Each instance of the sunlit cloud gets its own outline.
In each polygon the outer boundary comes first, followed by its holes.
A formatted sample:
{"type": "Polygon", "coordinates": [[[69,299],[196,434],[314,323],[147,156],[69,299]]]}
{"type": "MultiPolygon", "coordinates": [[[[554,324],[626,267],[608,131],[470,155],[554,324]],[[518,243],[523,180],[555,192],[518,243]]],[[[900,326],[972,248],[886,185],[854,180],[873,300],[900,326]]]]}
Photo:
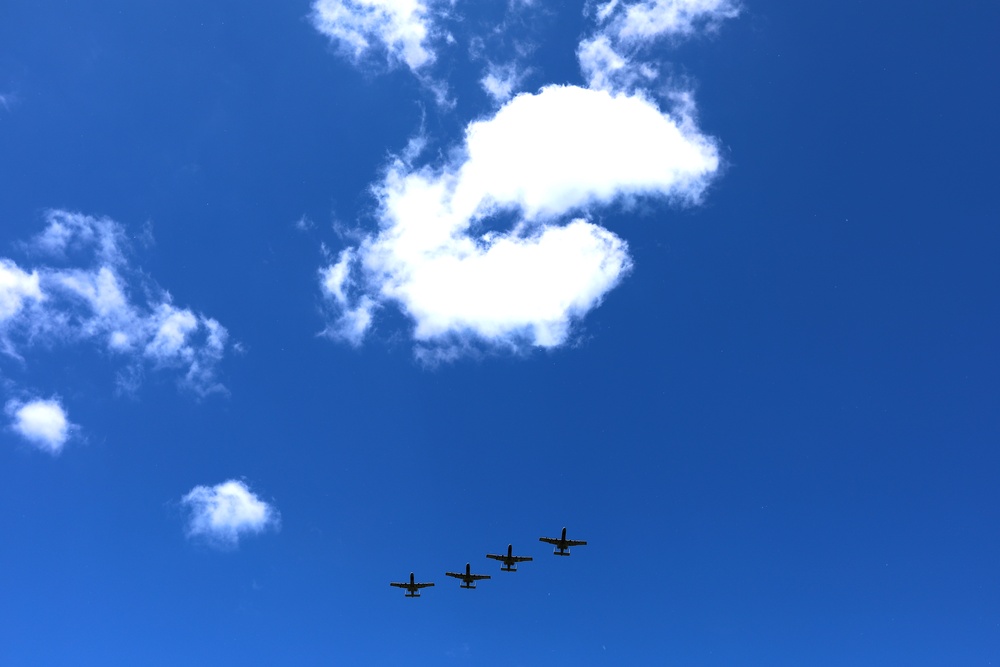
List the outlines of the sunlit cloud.
{"type": "Polygon", "coordinates": [[[123,226],[112,220],[56,209],[47,213],[45,230],[22,246],[29,254],[52,262],[26,269],[9,260],[0,258],[0,345],[7,354],[21,359],[26,351],[44,345],[95,344],[131,369],[120,375],[133,381],[141,375],[142,366],[181,371],[181,384],[201,395],[224,390],[216,375],[227,346],[228,332],[218,321],[173,304],[172,296],[129,264],[130,249],[123,226]]]}
{"type": "Polygon", "coordinates": [[[487,68],[486,73],[480,81],[480,85],[495,103],[500,104],[509,100],[520,87],[524,77],[525,73],[519,69],[516,63],[509,63],[505,65],[499,65],[490,63],[487,68]]]}
{"type": "Polygon", "coordinates": [[[28,401],[11,400],[6,403],[5,412],[12,421],[11,429],[32,445],[43,451],[55,455],[60,453],[73,432],[77,427],[69,422],[65,410],[58,399],[35,399],[28,401]]]}
{"type": "MultiPolygon", "coordinates": [[[[717,143],[698,128],[692,93],[663,84],[657,62],[647,59],[657,40],[685,38],[712,29],[739,12],[733,0],[615,0],[585,6],[594,29],[578,43],[577,54],[586,86],[551,85],[534,92],[517,94],[530,67],[522,61],[532,50],[523,48],[517,57],[497,61],[487,44],[506,46],[506,22],[487,35],[472,37],[469,55],[487,66],[479,84],[500,108],[491,116],[467,124],[464,140],[439,163],[417,164],[419,153],[408,150],[390,162],[374,191],[379,229],[343,250],[318,273],[329,314],[325,335],[359,346],[390,306],[410,319],[418,359],[447,360],[485,348],[516,350],[564,345],[575,328],[633,268],[626,241],[591,219],[596,211],[649,199],[682,206],[698,204],[721,166],[717,143]]],[[[408,17],[415,4],[402,3],[393,9],[408,17]]],[[[509,5],[508,20],[515,16],[525,5],[509,5]]]]}
{"type": "Polygon", "coordinates": [[[28,305],[41,303],[43,296],[40,286],[40,277],[37,271],[29,273],[20,268],[12,260],[0,258],[0,339],[10,322],[20,315],[28,305]]]}
{"type": "Polygon", "coordinates": [[[196,486],[182,498],[182,504],[189,512],[187,534],[190,538],[201,539],[215,546],[230,548],[237,546],[240,539],[246,535],[258,534],[270,529],[277,530],[280,526],[280,515],[274,507],[257,496],[242,481],[229,480],[214,486],[196,486]]]}
{"type": "Polygon", "coordinates": [[[415,71],[432,63],[437,58],[429,42],[435,32],[428,3],[420,0],[315,0],[312,6],[311,20],[317,30],[328,37],[340,51],[356,62],[375,50],[384,51],[390,64],[401,63],[415,71]]]}
{"type": "Polygon", "coordinates": [[[687,38],[701,31],[713,31],[724,21],[739,15],[739,4],[733,0],[641,0],[637,2],[612,1],[597,5],[594,12],[596,27],[594,34],[582,40],[577,51],[581,69],[590,87],[609,90],[635,90],[650,86],[659,75],[656,64],[643,59],[647,48],[661,40],[687,38]]]}
{"type": "Polygon", "coordinates": [[[498,347],[555,346],[566,342],[573,323],[592,310],[632,267],[624,240],[579,215],[593,207],[644,196],[696,203],[719,163],[714,141],[698,133],[688,117],[666,114],[645,98],[569,86],[549,86],[538,93],[517,95],[492,118],[470,124],[460,156],[438,169],[413,167],[401,159],[390,166],[377,192],[382,230],[341,253],[322,273],[322,288],[339,317],[332,326],[342,337],[357,343],[372,322],[373,307],[393,302],[413,320],[415,341],[452,347],[468,336],[498,347]],[[488,229],[503,214],[515,216],[506,229],[488,229]]]}
{"type": "Polygon", "coordinates": [[[637,2],[624,2],[620,0],[612,0],[598,6],[596,13],[597,21],[605,33],[622,42],[633,42],[648,41],[667,36],[688,36],[699,30],[714,29],[723,21],[738,16],[739,4],[733,0],[641,0],[637,2]]]}

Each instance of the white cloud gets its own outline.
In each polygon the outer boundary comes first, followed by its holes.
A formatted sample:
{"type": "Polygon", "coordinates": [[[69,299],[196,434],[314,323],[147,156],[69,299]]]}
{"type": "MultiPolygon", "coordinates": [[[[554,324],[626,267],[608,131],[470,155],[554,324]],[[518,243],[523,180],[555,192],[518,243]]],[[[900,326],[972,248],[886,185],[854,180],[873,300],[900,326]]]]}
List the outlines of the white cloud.
{"type": "Polygon", "coordinates": [[[0,341],[4,351],[13,356],[34,345],[94,342],[133,368],[120,375],[135,381],[144,362],[156,368],[176,368],[183,371],[183,384],[201,395],[223,389],[216,377],[216,369],[225,351],[228,332],[215,320],[173,305],[170,295],[128,264],[129,248],[123,227],[113,220],[58,210],[46,213],[46,228],[27,245],[28,250],[72,266],[64,267],[38,266],[29,273],[9,260],[0,258],[0,341]],[[134,292],[145,295],[141,301],[133,297],[134,292]]]}
{"type": "Polygon", "coordinates": [[[6,404],[5,411],[13,421],[11,426],[13,430],[33,445],[42,450],[54,455],[60,453],[75,427],[68,419],[64,409],[57,399],[44,400],[36,399],[26,402],[11,400],[6,404]]]}
{"type": "Polygon", "coordinates": [[[182,502],[190,511],[187,533],[189,537],[206,539],[209,543],[224,547],[235,547],[243,535],[258,534],[268,529],[277,529],[280,525],[280,516],[275,508],[252,493],[242,481],[230,480],[211,487],[198,485],[182,498],[182,502]]]}
{"type": "Polygon", "coordinates": [[[435,31],[432,25],[428,4],[419,0],[316,0],[312,6],[311,19],[315,28],[326,36],[344,52],[355,60],[359,60],[377,45],[384,50],[390,63],[402,62],[415,71],[432,63],[436,56],[428,43],[435,31]]]}
{"type": "Polygon", "coordinates": [[[331,326],[343,336],[357,343],[370,324],[373,305],[394,302],[415,322],[414,338],[421,343],[450,347],[467,345],[469,337],[501,347],[556,346],[566,341],[573,323],[599,304],[631,267],[626,243],[610,231],[579,217],[566,222],[566,216],[630,197],[645,196],[696,202],[719,164],[714,142],[697,132],[689,117],[665,114],[644,97],[566,86],[548,86],[536,94],[519,94],[490,119],[470,124],[462,154],[440,169],[414,169],[401,160],[391,165],[378,191],[382,231],[340,254],[337,262],[322,271],[322,287],[339,319],[331,326]],[[508,229],[488,231],[484,226],[505,212],[518,217],[508,229]]]}
{"type": "Polygon", "coordinates": [[[696,132],[689,118],[668,116],[642,96],[609,93],[571,86],[548,86],[537,94],[519,94],[490,120],[471,123],[466,132],[466,158],[458,172],[450,199],[456,214],[467,218],[495,205],[520,207],[528,219],[556,215],[593,203],[608,203],[623,195],[652,194],[693,201],[698,200],[710,175],[719,167],[715,143],[696,132]]]}
{"type": "Polygon", "coordinates": [[[647,41],[667,36],[689,36],[701,28],[713,28],[723,20],[737,16],[739,12],[738,3],[733,0],[641,0],[637,2],[622,2],[618,0],[612,0],[598,7],[597,14],[598,22],[604,24],[604,30],[618,40],[625,42],[647,41]]]}
{"type": "MultiPolygon", "coordinates": [[[[519,56],[499,59],[493,46],[507,47],[506,25],[514,19],[471,41],[470,56],[487,64],[480,85],[501,108],[491,117],[468,124],[463,143],[438,166],[414,166],[415,153],[395,158],[374,190],[378,203],[379,230],[347,248],[319,272],[321,287],[332,315],[324,334],[358,345],[372,328],[380,309],[392,304],[411,320],[419,359],[446,360],[490,346],[516,350],[527,346],[554,347],[568,340],[574,327],[628,273],[632,265],[625,240],[587,218],[594,209],[646,197],[679,204],[697,204],[720,165],[716,142],[698,130],[691,94],[657,82],[660,66],[650,58],[652,44],[712,29],[739,12],[736,0],[612,0],[587,6],[595,27],[578,45],[577,54],[588,87],[551,85],[534,94],[515,94],[529,70],[523,61],[532,49],[514,39],[519,56]],[[667,111],[653,99],[668,101],[667,111]]],[[[342,43],[355,44],[358,57],[376,41],[402,54],[402,42],[387,38],[396,22],[420,25],[415,43],[425,48],[430,29],[428,2],[364,2],[371,26],[357,34],[378,36],[352,40],[345,31],[356,24],[343,0],[318,0],[313,8],[329,8],[342,43]]],[[[433,52],[415,60],[395,56],[415,70],[433,61],[433,52]]],[[[510,15],[533,3],[513,3],[507,7],[510,15]]]]}
{"type": "Polygon", "coordinates": [[[637,2],[624,2],[611,0],[598,6],[595,13],[598,28],[595,34],[581,41],[577,53],[582,71],[590,87],[614,91],[639,89],[649,86],[659,73],[655,65],[642,59],[643,52],[651,44],[662,39],[688,37],[700,30],[714,30],[722,21],[739,15],[739,4],[734,0],[641,0],[637,2]]]}
{"type": "Polygon", "coordinates": [[[582,73],[590,88],[611,91],[626,91],[639,90],[653,83],[660,73],[649,63],[635,62],[615,49],[607,35],[598,35],[580,42],[577,53],[582,73]]]}
{"type": "Polygon", "coordinates": [[[504,65],[489,63],[485,74],[480,83],[484,91],[492,98],[494,102],[499,104],[508,101],[521,84],[525,73],[519,70],[516,63],[511,63],[504,65]]]}
{"type": "Polygon", "coordinates": [[[0,327],[8,320],[18,315],[24,307],[26,301],[40,302],[43,298],[40,286],[40,280],[37,272],[28,273],[22,270],[11,260],[0,258],[0,327]]]}

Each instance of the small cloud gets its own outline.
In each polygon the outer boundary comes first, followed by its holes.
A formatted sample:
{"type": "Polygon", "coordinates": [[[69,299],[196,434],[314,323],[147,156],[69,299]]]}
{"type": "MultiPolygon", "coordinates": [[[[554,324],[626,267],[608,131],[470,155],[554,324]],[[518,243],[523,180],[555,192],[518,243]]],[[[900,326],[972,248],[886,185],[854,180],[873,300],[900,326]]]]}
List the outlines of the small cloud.
{"type": "Polygon", "coordinates": [[[596,6],[594,17],[598,27],[596,33],[580,42],[577,53],[583,74],[592,88],[616,91],[641,89],[649,86],[659,75],[658,67],[642,58],[652,44],[662,40],[678,40],[698,33],[715,31],[722,22],[739,15],[739,3],[734,0],[641,0],[634,2],[611,0],[596,6]]]}
{"type": "Polygon", "coordinates": [[[8,259],[0,258],[0,328],[7,321],[18,315],[29,301],[39,302],[43,300],[43,296],[40,286],[40,278],[37,270],[29,273],[19,268],[16,263],[8,259]]]}
{"type": "Polygon", "coordinates": [[[434,32],[427,4],[418,0],[316,0],[312,6],[311,20],[315,28],[330,39],[340,50],[357,62],[375,47],[384,50],[390,65],[401,61],[414,72],[432,63],[436,57],[428,42],[434,32]]]}
{"type": "Polygon", "coordinates": [[[518,89],[526,73],[518,70],[516,63],[501,65],[489,63],[486,74],[480,81],[483,90],[493,99],[494,103],[501,104],[507,101],[518,89]]]}
{"type": "Polygon", "coordinates": [[[307,216],[303,214],[294,224],[294,228],[299,231],[306,232],[304,231],[309,231],[315,228],[315,223],[307,216]]]}
{"type": "Polygon", "coordinates": [[[598,7],[597,17],[606,32],[622,42],[634,42],[649,41],[667,36],[688,36],[700,29],[713,30],[725,19],[733,18],[739,14],[739,4],[733,0],[644,0],[629,3],[612,0],[598,7]]]}
{"type": "Polygon", "coordinates": [[[59,454],[70,437],[77,427],[69,422],[65,411],[57,398],[47,400],[35,399],[25,402],[14,400],[8,401],[5,407],[5,412],[12,420],[11,428],[32,445],[53,455],[59,454]]]}
{"type": "Polygon", "coordinates": [[[187,534],[190,538],[206,540],[210,544],[223,548],[235,548],[243,536],[250,534],[259,534],[269,529],[277,530],[280,526],[280,516],[275,508],[251,492],[242,481],[230,480],[211,487],[198,485],[182,498],[182,503],[190,512],[187,534]]]}

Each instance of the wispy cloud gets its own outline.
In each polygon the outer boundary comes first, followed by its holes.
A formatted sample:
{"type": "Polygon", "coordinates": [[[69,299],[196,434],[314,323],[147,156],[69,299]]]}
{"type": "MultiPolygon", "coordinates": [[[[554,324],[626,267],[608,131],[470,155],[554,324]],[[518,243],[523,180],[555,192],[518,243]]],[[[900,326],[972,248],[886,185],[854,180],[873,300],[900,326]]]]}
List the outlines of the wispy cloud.
{"type": "Polygon", "coordinates": [[[504,103],[511,98],[514,92],[518,90],[525,76],[525,72],[519,69],[517,63],[511,63],[500,65],[489,62],[486,73],[480,81],[480,85],[487,94],[498,104],[504,103]]]}
{"type": "MultiPolygon", "coordinates": [[[[1,336],[11,321],[18,317],[30,305],[39,303],[44,299],[40,285],[40,277],[37,271],[29,273],[18,267],[16,263],[8,259],[0,258],[0,334],[1,336]]],[[[4,346],[8,347],[5,339],[0,339],[4,341],[4,346]]]]}
{"type": "Polygon", "coordinates": [[[581,41],[577,53],[583,73],[591,87],[610,90],[632,90],[649,86],[659,76],[656,64],[643,59],[650,45],[664,39],[676,40],[694,35],[701,31],[714,31],[723,21],[739,15],[739,4],[734,0],[641,0],[637,2],[611,1],[596,5],[593,11],[597,28],[591,36],[581,41]]]}
{"type": "Polygon", "coordinates": [[[355,61],[360,60],[374,51],[384,52],[389,64],[403,63],[414,72],[434,62],[436,55],[430,43],[437,35],[438,30],[433,26],[429,5],[434,1],[410,0],[314,0],[312,7],[311,19],[315,28],[330,39],[340,51],[355,61]]]}
{"type": "Polygon", "coordinates": [[[24,439],[37,448],[53,455],[59,454],[77,427],[69,422],[65,410],[57,398],[51,399],[33,399],[28,401],[10,400],[5,404],[5,413],[12,419],[11,428],[24,439]]]}
{"type": "Polygon", "coordinates": [[[23,246],[29,254],[52,262],[27,269],[19,267],[13,260],[0,258],[0,346],[8,355],[21,358],[26,350],[42,344],[95,343],[129,368],[121,374],[125,388],[141,375],[142,367],[180,369],[184,386],[202,395],[225,390],[217,377],[217,367],[227,348],[228,331],[216,320],[174,305],[171,295],[129,264],[130,249],[123,226],[111,219],[94,217],[57,209],[46,214],[46,228],[23,246]]]}
{"type": "Polygon", "coordinates": [[[322,271],[322,286],[339,317],[332,330],[357,342],[372,321],[373,307],[389,302],[397,304],[415,323],[414,337],[418,342],[453,346],[456,339],[470,336],[500,347],[555,346],[566,341],[571,323],[591,311],[632,266],[625,242],[610,231],[580,217],[566,221],[566,216],[630,197],[642,196],[696,202],[719,163],[714,142],[697,132],[689,118],[664,113],[644,97],[566,86],[550,86],[535,94],[519,94],[490,119],[470,124],[460,156],[439,169],[412,167],[401,159],[391,166],[378,189],[381,231],[339,254],[338,261],[322,271]],[[488,229],[504,214],[516,216],[507,229],[488,229]]]}
{"type": "Polygon", "coordinates": [[[643,42],[666,36],[689,36],[700,30],[715,28],[723,21],[739,14],[739,3],[733,0],[641,0],[637,2],[624,2],[620,0],[611,0],[598,6],[596,10],[597,21],[605,33],[622,42],[643,42]]]}
{"type": "Polygon", "coordinates": [[[243,481],[230,480],[214,486],[196,486],[182,498],[182,503],[189,512],[187,535],[192,538],[204,540],[216,547],[235,548],[242,537],[249,534],[258,534],[270,529],[278,529],[280,525],[280,515],[276,509],[253,493],[243,481]]]}

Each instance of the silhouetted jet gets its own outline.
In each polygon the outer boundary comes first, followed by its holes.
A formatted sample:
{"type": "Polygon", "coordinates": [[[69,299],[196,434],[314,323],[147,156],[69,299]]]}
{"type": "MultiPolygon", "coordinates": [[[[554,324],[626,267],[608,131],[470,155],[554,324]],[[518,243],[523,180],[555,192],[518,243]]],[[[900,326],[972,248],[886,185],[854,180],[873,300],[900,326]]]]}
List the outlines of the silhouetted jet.
{"type": "Polygon", "coordinates": [[[505,571],[512,572],[517,570],[516,564],[519,562],[532,561],[532,557],[518,556],[512,555],[512,545],[508,544],[507,555],[497,554],[486,554],[487,558],[497,560],[502,562],[501,570],[505,571]]]}
{"type": "Polygon", "coordinates": [[[419,583],[414,581],[414,573],[410,572],[409,582],[391,582],[390,586],[402,588],[406,589],[408,591],[405,595],[405,597],[420,597],[419,589],[434,586],[434,583],[419,583]]]}
{"type": "Polygon", "coordinates": [[[471,571],[471,566],[468,562],[464,573],[446,572],[446,576],[457,578],[462,580],[463,582],[460,586],[461,588],[472,589],[477,588],[475,583],[477,580],[490,579],[490,575],[472,574],[471,571]]]}
{"type": "Polygon", "coordinates": [[[565,526],[562,530],[561,538],[554,538],[540,537],[539,540],[556,546],[556,550],[553,551],[554,555],[563,556],[570,556],[569,547],[586,545],[587,541],[575,540],[568,540],[566,537],[566,529],[565,526]]]}

